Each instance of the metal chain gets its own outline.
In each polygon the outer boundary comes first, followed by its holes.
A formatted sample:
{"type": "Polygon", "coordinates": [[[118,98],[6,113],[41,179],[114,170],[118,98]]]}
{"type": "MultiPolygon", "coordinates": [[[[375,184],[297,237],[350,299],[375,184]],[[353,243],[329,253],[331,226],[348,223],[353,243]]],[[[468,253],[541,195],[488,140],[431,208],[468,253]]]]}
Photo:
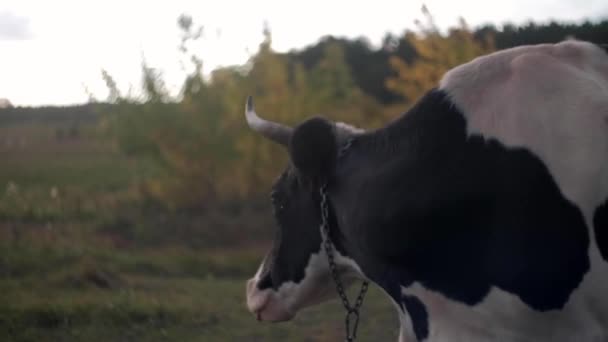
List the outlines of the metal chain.
{"type": "Polygon", "coordinates": [[[338,154],[338,159],[340,159],[352,145],[354,141],[354,138],[352,137],[348,139],[346,143],[340,150],[338,154]]]}
{"type": "MultiPolygon", "coordinates": [[[[329,207],[327,191],[327,185],[325,184],[320,188],[321,204],[321,214],[322,220],[321,227],[323,244],[328,260],[331,273],[338,293],[346,310],[345,322],[346,336],[345,341],[350,342],[355,341],[360,315],[359,310],[363,303],[364,297],[368,289],[369,282],[364,281],[362,285],[354,306],[351,305],[346,293],[335,263],[334,247],[330,237],[329,216],[329,207]],[[351,326],[351,320],[353,324],[351,326]]],[[[341,155],[351,144],[353,140],[349,140],[345,147],[340,152],[341,155]]]]}

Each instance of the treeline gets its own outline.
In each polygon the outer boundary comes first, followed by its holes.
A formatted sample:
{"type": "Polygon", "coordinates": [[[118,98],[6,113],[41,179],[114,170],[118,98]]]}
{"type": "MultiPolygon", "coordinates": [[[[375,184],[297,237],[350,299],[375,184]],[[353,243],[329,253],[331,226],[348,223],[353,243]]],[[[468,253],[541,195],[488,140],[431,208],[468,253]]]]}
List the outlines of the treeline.
{"type": "Polygon", "coordinates": [[[75,106],[54,106],[32,107],[18,107],[0,108],[0,125],[40,123],[41,124],[56,124],[78,122],[76,123],[89,124],[96,123],[99,118],[99,113],[106,110],[112,104],[100,104],[91,103],[75,106]]]}
{"type": "MultiPolygon", "coordinates": [[[[310,69],[319,63],[327,46],[338,45],[344,50],[345,59],[356,85],[367,94],[374,97],[379,103],[388,104],[404,101],[403,97],[387,88],[384,81],[388,78],[396,76],[396,72],[391,66],[390,60],[396,57],[408,63],[414,62],[419,56],[417,48],[411,41],[414,31],[407,31],[401,36],[390,34],[385,35],[379,47],[373,47],[365,37],[353,40],[328,36],[324,37],[317,43],[302,50],[292,52],[287,55],[290,61],[302,64],[305,68],[310,69]]],[[[522,45],[544,43],[553,43],[561,41],[567,37],[571,37],[600,44],[608,44],[608,19],[597,23],[585,22],[581,24],[571,24],[552,22],[543,25],[530,22],[521,26],[510,24],[505,25],[500,29],[493,25],[486,25],[475,29],[471,31],[474,40],[483,45],[487,44],[488,36],[492,39],[494,48],[498,50],[522,45]]],[[[421,27],[421,31],[426,31],[428,27],[421,27]]]]}
{"type": "Polygon", "coordinates": [[[169,95],[160,72],[142,62],[142,95],[136,98],[123,95],[110,74],[104,71],[102,75],[109,90],[108,105],[100,106],[102,127],[134,161],[145,160],[147,166],[152,159],[164,172],[152,179],[138,179],[133,185],[146,200],[173,209],[197,209],[238,204],[267,194],[272,183],[286,163],[286,153],[279,147],[251,132],[244,121],[244,106],[247,95],[254,95],[257,110],[263,117],[292,125],[312,115],[321,114],[333,120],[346,122],[368,129],[380,126],[401,113],[424,92],[435,85],[446,70],[494,50],[525,44],[555,42],[571,37],[601,43],[608,37],[608,21],[577,25],[554,23],[543,25],[529,24],[519,27],[507,25],[500,29],[490,26],[474,29],[469,28],[464,20],[444,34],[437,29],[430,13],[423,8],[423,17],[416,30],[407,30],[401,35],[387,35],[379,47],[374,47],[363,38],[353,39],[326,37],[310,47],[287,53],[278,53],[272,49],[272,33],[267,29],[257,52],[243,65],[214,70],[209,77],[203,77],[204,52],[192,51],[192,43],[201,38],[202,27],[197,26],[188,15],[178,18],[181,35],[180,51],[190,63],[190,74],[184,79],[181,94],[177,98],[169,95]]]}
{"type": "Polygon", "coordinates": [[[312,115],[321,114],[333,120],[346,122],[368,129],[378,127],[403,112],[411,103],[436,84],[445,72],[455,66],[495,50],[528,43],[555,42],[571,37],[602,43],[603,37],[608,37],[608,21],[595,24],[567,25],[552,23],[546,25],[506,26],[501,29],[489,26],[473,30],[462,20],[444,34],[439,31],[430,12],[423,7],[423,18],[415,31],[409,30],[398,36],[387,35],[380,47],[374,48],[363,39],[350,40],[327,37],[307,49],[282,54],[272,50],[272,33],[267,29],[258,50],[245,65],[219,69],[212,72],[209,79],[203,78],[204,52],[200,55],[191,51],[190,44],[200,37],[201,27],[197,27],[187,15],[177,20],[182,32],[180,49],[192,63],[192,72],[184,81],[181,96],[175,100],[168,96],[160,73],[143,63],[142,71],[144,99],[128,99],[121,95],[109,74],[103,73],[113,102],[118,104],[105,118],[105,123],[125,153],[158,161],[166,171],[163,177],[142,181],[138,186],[145,197],[175,209],[212,207],[218,204],[235,203],[267,194],[273,181],[286,164],[286,154],[281,148],[251,132],[248,128],[243,116],[245,97],[253,94],[259,114],[267,118],[292,125],[312,115]]]}

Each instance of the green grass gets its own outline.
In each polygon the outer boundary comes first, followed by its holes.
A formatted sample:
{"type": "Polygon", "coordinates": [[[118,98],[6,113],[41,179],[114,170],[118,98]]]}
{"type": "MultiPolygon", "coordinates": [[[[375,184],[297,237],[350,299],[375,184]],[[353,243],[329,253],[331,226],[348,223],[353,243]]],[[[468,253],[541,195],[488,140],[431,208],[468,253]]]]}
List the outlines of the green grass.
{"type": "Polygon", "coordinates": [[[0,126],[0,221],[42,222],[112,216],[117,208],[124,207],[122,202],[132,199],[132,186],[137,181],[161,172],[158,166],[151,161],[133,160],[121,154],[113,145],[111,141],[96,134],[94,125],[83,125],[79,137],[69,139],[58,139],[54,133],[60,128],[52,125],[29,124],[0,126]]]}
{"type": "MultiPolygon", "coordinates": [[[[58,140],[52,133],[58,128],[51,126],[27,125],[29,126],[16,126],[0,127],[0,158],[4,167],[0,168],[0,186],[4,187],[9,182],[13,182],[26,190],[42,188],[48,191],[53,186],[62,188],[71,187],[89,190],[104,190],[126,188],[133,176],[133,172],[130,168],[128,159],[113,148],[110,142],[93,138],[91,133],[71,140],[58,140]],[[13,142],[7,146],[7,141],[13,142]]],[[[87,132],[93,129],[87,127],[87,132]]]]}
{"type": "MultiPolygon", "coordinates": [[[[257,322],[244,306],[244,278],[225,279],[130,277],[128,289],[106,290],[92,288],[78,289],[45,289],[43,284],[32,285],[26,290],[18,290],[2,294],[12,296],[12,303],[0,307],[0,339],[4,341],[46,340],[81,341],[133,340],[144,341],[170,340],[181,341],[339,341],[343,333],[343,313],[340,303],[336,300],[302,311],[292,322],[276,323],[257,322]]],[[[397,328],[393,310],[376,288],[372,288],[364,306],[359,335],[361,340],[376,340],[385,341],[396,340],[397,328]]],[[[14,284],[16,288],[25,284],[14,284]]]]}
{"type": "MultiPolygon", "coordinates": [[[[2,256],[0,286],[0,340],[7,341],[240,341],[339,341],[343,333],[343,310],[338,299],[303,311],[292,321],[278,324],[257,322],[245,307],[244,285],[247,278],[255,269],[260,254],[254,251],[228,251],[200,252],[175,248],[167,250],[138,251],[69,249],[57,250],[50,248],[20,248],[5,246],[1,251],[2,256]]],[[[397,332],[396,316],[392,307],[378,289],[372,287],[364,305],[360,331],[361,340],[395,340],[397,332]]]]}

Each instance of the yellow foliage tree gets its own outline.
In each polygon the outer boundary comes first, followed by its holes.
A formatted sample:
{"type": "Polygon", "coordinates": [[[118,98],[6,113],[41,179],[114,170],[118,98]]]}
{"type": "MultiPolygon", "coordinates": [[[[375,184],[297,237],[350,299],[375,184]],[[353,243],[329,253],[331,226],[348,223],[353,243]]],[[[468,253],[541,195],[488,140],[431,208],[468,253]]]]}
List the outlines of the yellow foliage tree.
{"type": "Polygon", "coordinates": [[[405,33],[403,38],[414,47],[417,57],[411,65],[397,56],[392,56],[389,62],[396,73],[396,77],[391,77],[386,80],[386,88],[404,97],[408,103],[412,103],[427,91],[436,86],[445,72],[456,66],[469,61],[478,56],[486,54],[494,50],[494,44],[491,37],[486,37],[484,42],[479,42],[475,40],[472,32],[463,18],[458,27],[450,29],[447,35],[443,35],[436,26],[432,16],[424,5],[422,11],[426,19],[426,23],[417,22],[420,32],[416,33],[409,31],[405,33]]]}

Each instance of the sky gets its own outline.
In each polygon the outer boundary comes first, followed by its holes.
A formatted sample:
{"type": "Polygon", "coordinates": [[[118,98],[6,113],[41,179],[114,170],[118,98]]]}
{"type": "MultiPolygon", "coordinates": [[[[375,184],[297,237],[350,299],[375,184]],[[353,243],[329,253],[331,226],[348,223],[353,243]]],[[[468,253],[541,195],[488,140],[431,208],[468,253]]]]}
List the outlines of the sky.
{"type": "Polygon", "coordinates": [[[54,0],[1,0],[0,5],[0,96],[19,106],[64,105],[83,103],[88,100],[87,89],[98,99],[104,100],[108,93],[100,72],[104,68],[115,78],[121,91],[126,92],[131,88],[136,92],[140,83],[142,57],[151,66],[161,71],[172,94],[177,94],[185,74],[179,63],[185,59],[178,50],[181,35],[176,21],[181,13],[191,15],[195,23],[204,25],[204,36],[195,52],[204,60],[204,70],[208,72],[218,67],[245,63],[256,50],[263,37],[262,32],[265,21],[271,29],[274,49],[281,52],[304,47],[315,43],[321,37],[328,34],[350,38],[365,36],[376,45],[387,32],[399,34],[408,29],[415,29],[414,20],[422,18],[421,5],[426,4],[439,26],[445,28],[456,25],[461,16],[473,27],[491,22],[499,27],[506,22],[518,24],[532,20],[540,23],[552,20],[575,22],[590,20],[608,19],[608,0],[514,0],[497,2],[468,0],[452,1],[427,0],[321,1],[311,0],[294,2],[271,0],[239,1],[227,0],[173,0],[169,1],[109,0],[54,0]]]}

